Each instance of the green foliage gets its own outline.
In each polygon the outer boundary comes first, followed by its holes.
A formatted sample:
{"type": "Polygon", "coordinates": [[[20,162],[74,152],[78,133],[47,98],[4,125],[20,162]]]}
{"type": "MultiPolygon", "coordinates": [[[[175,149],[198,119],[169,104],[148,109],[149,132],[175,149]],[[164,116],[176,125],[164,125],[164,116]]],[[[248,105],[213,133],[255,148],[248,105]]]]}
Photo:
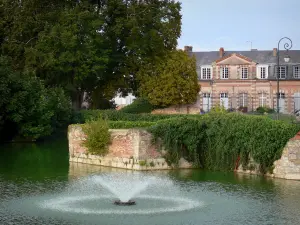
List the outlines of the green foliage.
{"type": "Polygon", "coordinates": [[[182,156],[196,165],[207,169],[218,170],[233,170],[238,157],[241,156],[241,163],[246,167],[251,157],[260,165],[259,169],[263,172],[269,171],[275,161],[281,157],[282,151],[288,140],[294,136],[300,129],[298,125],[285,122],[286,121],[275,121],[266,116],[255,116],[232,113],[225,113],[226,111],[214,112],[203,115],[162,115],[140,114],[131,114],[113,110],[86,110],[79,113],[80,120],[85,121],[97,118],[104,118],[108,120],[108,127],[116,129],[145,128],[153,134],[155,140],[162,145],[163,149],[167,150],[165,157],[168,165],[176,165],[182,156]]]}
{"type": "Polygon", "coordinates": [[[139,163],[140,166],[147,166],[147,161],[145,160],[140,160],[139,163]]]}
{"type": "Polygon", "coordinates": [[[106,22],[108,26],[105,27],[105,33],[109,41],[109,44],[112,50],[110,54],[111,58],[107,71],[115,77],[123,77],[125,74],[125,80],[124,85],[128,84],[131,88],[136,89],[136,75],[140,68],[152,63],[158,58],[165,56],[168,52],[176,49],[177,44],[177,40],[180,36],[181,32],[181,26],[180,3],[172,0],[152,1],[131,1],[112,0],[105,1],[105,5],[102,10],[106,17],[106,22]]]}
{"type": "Polygon", "coordinates": [[[246,116],[233,113],[221,114],[223,113],[214,113],[193,118],[171,119],[164,121],[160,121],[149,129],[156,139],[161,139],[165,148],[169,151],[167,156],[172,163],[176,162],[180,157],[184,157],[205,168],[216,170],[233,170],[238,156],[240,156],[243,165],[247,165],[250,156],[261,166],[260,170],[264,172],[273,165],[273,162],[281,157],[283,148],[289,139],[295,135],[299,130],[299,126],[281,121],[275,121],[266,117],[256,116],[246,116]]]}
{"type": "Polygon", "coordinates": [[[150,104],[148,100],[141,98],[135,100],[134,101],[131,105],[126,106],[120,110],[121,112],[128,113],[138,114],[141,113],[151,113],[151,112],[154,108],[154,106],[150,104]]]}
{"type": "Polygon", "coordinates": [[[140,121],[108,121],[109,128],[112,129],[125,129],[138,128],[142,128],[149,127],[156,124],[154,123],[156,122],[140,121]]]}
{"type": "MultiPolygon", "coordinates": [[[[3,127],[18,131],[19,136],[27,136],[35,139],[51,133],[57,127],[63,126],[70,116],[69,109],[69,99],[71,99],[75,111],[80,108],[84,91],[89,94],[93,108],[109,108],[108,101],[117,88],[126,88],[131,87],[137,89],[136,75],[139,69],[161,57],[163,57],[176,48],[181,29],[180,3],[172,0],[152,1],[124,1],[120,0],[98,1],[74,1],[58,0],[54,1],[38,0],[28,0],[24,1],[14,0],[0,1],[0,53],[12,60],[9,66],[1,66],[0,71],[0,131],[3,127]],[[63,87],[63,91],[57,87],[63,87]]],[[[76,112],[72,119],[77,122],[84,122],[86,118],[76,112]]]]}
{"type": "Polygon", "coordinates": [[[268,107],[258,107],[256,110],[257,112],[262,114],[265,113],[274,113],[274,110],[268,107]]]}
{"type": "Polygon", "coordinates": [[[101,119],[102,118],[98,118],[98,120],[90,121],[82,126],[84,132],[87,136],[86,140],[84,142],[85,147],[87,147],[89,153],[103,156],[107,154],[108,152],[108,145],[110,142],[110,136],[109,129],[108,125],[106,121],[101,119]]]}
{"type": "Polygon", "coordinates": [[[154,122],[160,120],[168,119],[172,118],[193,117],[198,117],[198,115],[189,115],[179,114],[169,115],[147,114],[139,114],[125,113],[121,111],[113,110],[82,110],[80,111],[75,113],[74,116],[74,123],[84,123],[90,120],[94,120],[100,117],[104,119],[106,119],[110,121],[143,121],[154,122]]]}
{"type": "Polygon", "coordinates": [[[48,96],[49,106],[50,110],[53,110],[53,117],[51,118],[52,122],[52,127],[55,128],[61,128],[67,126],[71,120],[71,99],[67,97],[66,96],[64,90],[61,88],[56,87],[54,88],[49,88],[48,91],[48,96]]]}
{"type": "Polygon", "coordinates": [[[32,72],[45,81],[46,86],[55,87],[59,85],[63,86],[72,99],[74,110],[80,107],[82,93],[86,90],[90,94],[94,108],[98,108],[99,98],[108,100],[117,88],[130,86],[136,90],[136,72],[143,66],[154,61],[158,57],[162,57],[176,48],[178,38],[181,32],[181,26],[180,3],[171,0],[155,1],[148,2],[115,0],[103,1],[64,1],[29,0],[23,1],[14,0],[0,2],[0,49],[3,54],[12,57],[14,69],[32,72]]]}
{"type": "Polygon", "coordinates": [[[147,98],[152,105],[159,106],[165,106],[187,104],[193,103],[196,101],[199,90],[198,80],[196,70],[196,58],[189,56],[186,52],[180,51],[173,51],[164,58],[155,62],[154,64],[149,64],[140,69],[138,76],[140,84],[139,89],[141,96],[147,98]]]}
{"type": "Polygon", "coordinates": [[[11,134],[18,137],[34,140],[51,134],[55,128],[60,127],[68,122],[70,114],[70,106],[69,102],[61,88],[49,89],[45,88],[43,82],[34,76],[13,72],[10,67],[9,60],[1,56],[0,61],[0,94],[1,98],[0,103],[0,107],[1,111],[0,116],[0,120],[2,120],[2,124],[9,124],[15,129],[17,133],[11,134]]]}
{"type": "Polygon", "coordinates": [[[168,152],[167,156],[166,156],[168,164],[177,163],[180,158],[183,157],[190,161],[198,162],[199,158],[197,157],[200,152],[197,150],[201,150],[204,142],[206,125],[202,120],[191,118],[177,118],[175,119],[163,120],[148,129],[154,136],[157,139],[161,139],[164,147],[168,152]]]}
{"type": "Polygon", "coordinates": [[[210,113],[227,113],[228,112],[224,106],[222,105],[220,106],[215,106],[211,108],[210,113]]]}

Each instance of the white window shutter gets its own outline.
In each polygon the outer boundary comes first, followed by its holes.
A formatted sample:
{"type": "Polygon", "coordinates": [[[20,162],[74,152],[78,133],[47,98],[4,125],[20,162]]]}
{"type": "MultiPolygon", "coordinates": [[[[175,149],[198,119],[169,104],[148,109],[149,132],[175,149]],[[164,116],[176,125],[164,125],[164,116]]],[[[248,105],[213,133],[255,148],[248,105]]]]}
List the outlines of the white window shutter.
{"type": "Polygon", "coordinates": [[[260,79],[260,75],[261,67],[256,67],[256,78],[259,79],[260,79]]]}

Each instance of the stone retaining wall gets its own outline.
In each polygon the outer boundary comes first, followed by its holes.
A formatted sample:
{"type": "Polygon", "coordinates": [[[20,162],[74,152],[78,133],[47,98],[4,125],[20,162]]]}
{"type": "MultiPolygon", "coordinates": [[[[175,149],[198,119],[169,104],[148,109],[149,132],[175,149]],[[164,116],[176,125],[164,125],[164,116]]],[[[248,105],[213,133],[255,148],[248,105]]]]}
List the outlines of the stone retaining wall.
{"type": "MultiPolygon", "coordinates": [[[[68,130],[69,150],[69,161],[72,162],[83,163],[96,165],[135,170],[147,170],[170,169],[174,167],[169,166],[161,154],[157,150],[157,146],[152,143],[152,138],[151,134],[144,130],[138,129],[114,129],[110,130],[111,138],[111,142],[107,156],[90,155],[83,143],[86,137],[80,125],[70,125],[68,130]]],[[[179,164],[179,168],[192,168],[192,165],[183,159],[180,159],[179,164]]]]}
{"type": "Polygon", "coordinates": [[[151,114],[200,114],[200,108],[195,105],[183,105],[179,106],[171,106],[167,108],[160,109],[156,109],[151,112],[151,114]]]}
{"type": "MultiPolygon", "coordinates": [[[[290,139],[284,148],[283,151],[282,155],[280,159],[274,162],[274,168],[272,172],[271,173],[267,173],[266,176],[270,176],[271,177],[287,179],[296,180],[300,180],[300,131],[294,138],[290,139]]],[[[258,164],[252,160],[254,159],[252,159],[247,166],[247,168],[243,168],[241,164],[237,170],[237,172],[253,174],[260,174],[259,169],[259,164],[258,164]]]]}

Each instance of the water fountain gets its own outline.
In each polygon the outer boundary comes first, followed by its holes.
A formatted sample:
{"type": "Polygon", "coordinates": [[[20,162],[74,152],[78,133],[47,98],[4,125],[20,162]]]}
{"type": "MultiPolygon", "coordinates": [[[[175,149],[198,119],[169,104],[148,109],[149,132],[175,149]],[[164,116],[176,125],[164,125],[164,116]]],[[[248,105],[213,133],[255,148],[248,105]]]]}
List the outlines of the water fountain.
{"type": "Polygon", "coordinates": [[[165,177],[147,175],[140,172],[121,173],[105,173],[98,175],[92,175],[74,182],[67,190],[68,195],[56,197],[38,203],[39,207],[49,210],[63,212],[87,214],[149,214],[165,212],[171,212],[188,210],[200,206],[201,202],[191,200],[180,197],[175,197],[176,192],[176,188],[171,180],[165,177]],[[118,206],[134,206],[134,208],[114,208],[113,205],[118,206]],[[166,193],[173,193],[173,196],[167,197],[166,193]],[[90,193],[84,196],[82,193],[90,193]],[[99,201],[96,205],[95,200],[99,201]],[[146,195],[141,193],[149,193],[146,195]]]}
{"type": "MultiPolygon", "coordinates": [[[[67,185],[62,188],[53,190],[52,193],[47,193],[21,197],[13,200],[6,204],[6,208],[11,210],[15,218],[17,213],[31,217],[47,219],[54,218],[64,220],[81,220],[80,224],[94,224],[99,218],[107,224],[118,224],[115,219],[119,216],[131,215],[140,217],[155,214],[158,219],[158,215],[164,215],[168,213],[190,212],[203,206],[202,202],[198,200],[193,200],[189,197],[187,191],[179,189],[172,179],[162,173],[162,175],[128,171],[129,172],[112,172],[96,174],[69,180],[67,185]]],[[[131,217],[126,217],[127,221],[131,217]]],[[[52,224],[50,223],[44,222],[44,224],[52,224]]]]}

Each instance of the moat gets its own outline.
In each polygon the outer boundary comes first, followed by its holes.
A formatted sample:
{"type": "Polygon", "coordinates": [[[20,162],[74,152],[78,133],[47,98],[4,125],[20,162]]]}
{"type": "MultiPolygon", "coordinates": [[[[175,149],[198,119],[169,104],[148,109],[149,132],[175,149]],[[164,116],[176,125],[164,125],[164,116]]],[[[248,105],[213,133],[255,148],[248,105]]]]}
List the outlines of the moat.
{"type": "Polygon", "coordinates": [[[100,224],[110,225],[117,224],[143,224],[147,225],[154,224],[176,225],[187,224],[231,224],[283,224],[292,225],[297,224],[300,219],[299,211],[300,205],[300,181],[266,178],[260,176],[240,174],[229,172],[217,172],[198,170],[182,170],[137,172],[76,163],[69,163],[68,146],[67,139],[35,144],[8,144],[0,146],[0,224],[49,224],[53,225],[100,224]],[[126,207],[121,207],[113,204],[119,192],[121,198],[128,198],[132,195],[137,204],[126,207]]]}

